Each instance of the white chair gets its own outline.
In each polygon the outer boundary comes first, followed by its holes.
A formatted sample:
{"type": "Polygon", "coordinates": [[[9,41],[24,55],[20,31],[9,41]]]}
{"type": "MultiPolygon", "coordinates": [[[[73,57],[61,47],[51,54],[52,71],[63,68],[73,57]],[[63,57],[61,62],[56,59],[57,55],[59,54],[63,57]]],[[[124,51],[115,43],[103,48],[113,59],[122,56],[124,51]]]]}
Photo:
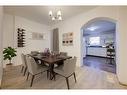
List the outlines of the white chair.
{"type": "Polygon", "coordinates": [[[25,74],[27,69],[26,60],[26,54],[25,56],[22,52],[21,56],[22,62],[22,66],[21,73],[22,71],[24,76],[25,74]],[[24,73],[23,71],[24,69],[24,73]]]}
{"type": "Polygon", "coordinates": [[[74,75],[75,83],[76,81],[76,77],[75,72],[76,62],[77,58],[75,56],[74,58],[68,59],[64,61],[64,65],[63,65],[59,67],[54,69],[55,74],[56,73],[54,76],[54,79],[56,74],[58,74],[66,78],[66,81],[68,89],[69,89],[69,83],[68,78],[73,75],[74,75]]]}
{"type": "Polygon", "coordinates": [[[32,76],[32,78],[30,86],[32,86],[34,77],[36,77],[34,76],[43,72],[47,71],[47,77],[48,75],[48,68],[45,66],[39,65],[35,62],[34,58],[30,57],[32,56],[26,55],[26,59],[27,63],[26,61],[28,69],[27,81],[30,73],[32,76]]]}

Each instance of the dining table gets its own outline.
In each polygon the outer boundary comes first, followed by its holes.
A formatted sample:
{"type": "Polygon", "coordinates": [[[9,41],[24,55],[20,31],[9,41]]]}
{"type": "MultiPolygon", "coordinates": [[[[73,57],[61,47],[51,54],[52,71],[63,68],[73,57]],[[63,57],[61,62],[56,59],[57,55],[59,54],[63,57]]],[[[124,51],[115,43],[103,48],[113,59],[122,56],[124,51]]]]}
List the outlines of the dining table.
{"type": "Polygon", "coordinates": [[[49,56],[41,55],[29,55],[31,56],[36,60],[40,60],[42,64],[46,63],[49,64],[50,80],[52,80],[54,77],[54,69],[53,71],[54,67],[54,64],[58,64],[62,62],[63,64],[64,60],[72,58],[71,56],[65,56],[61,55],[63,56],[59,55],[47,55],[49,56]]]}

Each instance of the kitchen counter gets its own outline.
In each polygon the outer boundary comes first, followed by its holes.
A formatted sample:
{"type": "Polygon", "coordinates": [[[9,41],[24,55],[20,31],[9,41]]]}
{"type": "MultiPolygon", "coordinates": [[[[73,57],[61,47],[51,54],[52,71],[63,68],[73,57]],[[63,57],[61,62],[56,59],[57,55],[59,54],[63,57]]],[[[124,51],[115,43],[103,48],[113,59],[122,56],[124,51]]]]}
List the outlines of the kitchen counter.
{"type": "Polygon", "coordinates": [[[102,46],[87,46],[86,50],[86,54],[89,55],[98,56],[102,57],[106,57],[107,48],[102,46]]]}
{"type": "Polygon", "coordinates": [[[106,46],[87,46],[87,48],[91,47],[100,48],[106,48],[106,46]]]}

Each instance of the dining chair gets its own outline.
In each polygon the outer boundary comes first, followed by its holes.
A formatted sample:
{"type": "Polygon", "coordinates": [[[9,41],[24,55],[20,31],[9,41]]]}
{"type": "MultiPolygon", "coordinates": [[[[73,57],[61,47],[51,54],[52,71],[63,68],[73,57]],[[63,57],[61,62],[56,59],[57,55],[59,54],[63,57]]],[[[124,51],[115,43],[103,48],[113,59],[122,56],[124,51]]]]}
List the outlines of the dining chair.
{"type": "MultiPolygon", "coordinates": [[[[39,51],[31,51],[31,55],[34,56],[41,55],[39,51]]],[[[38,60],[34,60],[39,64],[40,64],[42,63],[38,60]]]]}
{"type": "Polygon", "coordinates": [[[21,69],[21,74],[23,72],[24,77],[26,73],[26,70],[27,70],[27,65],[26,65],[26,55],[22,53],[21,55],[21,59],[22,59],[22,69],[21,69]],[[24,72],[23,71],[24,71],[24,72]]]}
{"type": "MultiPolygon", "coordinates": [[[[67,56],[67,52],[61,52],[60,51],[59,56],[67,56]]],[[[56,63],[56,67],[58,67],[62,65],[63,65],[63,61],[56,63]]]]}
{"type": "Polygon", "coordinates": [[[42,73],[46,71],[47,71],[47,78],[48,76],[48,68],[45,66],[39,65],[35,62],[34,58],[30,57],[32,56],[26,55],[26,61],[28,69],[27,81],[30,73],[32,75],[31,84],[30,82],[30,87],[32,87],[33,82],[35,75],[42,73]]]}
{"type": "Polygon", "coordinates": [[[31,55],[36,55],[40,53],[37,51],[31,51],[31,55]]]}
{"type": "Polygon", "coordinates": [[[58,55],[59,53],[59,51],[53,51],[54,55],[58,55]]]}
{"type": "Polygon", "coordinates": [[[64,61],[64,65],[57,67],[59,68],[54,68],[54,80],[55,78],[56,73],[57,74],[62,76],[66,78],[66,81],[68,89],[69,89],[69,83],[68,78],[73,75],[74,75],[75,83],[76,81],[76,77],[75,72],[76,62],[77,58],[75,56],[74,58],[68,59],[64,61]]]}
{"type": "MultiPolygon", "coordinates": [[[[59,55],[59,51],[52,51],[51,55],[52,54],[54,54],[54,56],[55,56],[59,55]]],[[[59,66],[57,63],[55,64],[54,65],[55,68],[59,66]]],[[[45,63],[46,66],[49,66],[49,64],[45,63]]]]}
{"type": "Polygon", "coordinates": [[[63,56],[67,56],[68,55],[67,52],[60,52],[60,55],[63,56]]]}

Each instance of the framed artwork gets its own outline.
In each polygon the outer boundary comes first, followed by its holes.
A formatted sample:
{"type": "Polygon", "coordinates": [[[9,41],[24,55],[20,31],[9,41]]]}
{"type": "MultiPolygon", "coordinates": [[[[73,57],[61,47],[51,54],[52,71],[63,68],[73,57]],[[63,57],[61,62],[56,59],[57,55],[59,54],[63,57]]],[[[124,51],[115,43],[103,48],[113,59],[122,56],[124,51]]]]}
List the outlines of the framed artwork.
{"type": "Polygon", "coordinates": [[[32,32],[32,39],[35,40],[43,40],[44,38],[44,34],[40,33],[32,32]]]}
{"type": "Polygon", "coordinates": [[[62,36],[63,40],[62,38],[62,41],[63,46],[69,46],[73,45],[73,32],[69,32],[71,33],[64,33],[62,36]]]}

